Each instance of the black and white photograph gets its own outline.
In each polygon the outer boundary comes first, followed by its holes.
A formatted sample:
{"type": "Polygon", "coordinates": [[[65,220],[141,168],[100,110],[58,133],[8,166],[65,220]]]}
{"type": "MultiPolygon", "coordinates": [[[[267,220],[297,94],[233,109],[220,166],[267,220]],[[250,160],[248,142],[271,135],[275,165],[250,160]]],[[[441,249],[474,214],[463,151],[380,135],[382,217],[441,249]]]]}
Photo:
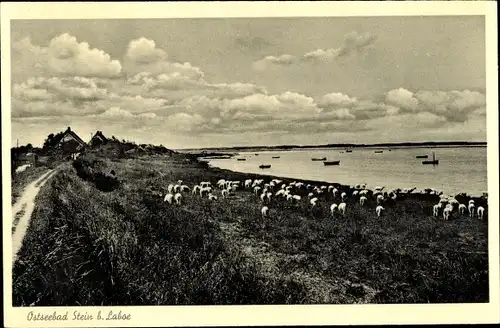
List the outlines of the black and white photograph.
{"type": "MultiPolygon", "coordinates": [[[[216,3],[203,5],[216,13],[204,16],[200,8],[190,15],[166,9],[150,18],[130,9],[129,16],[112,15],[114,6],[94,3],[80,17],[60,11],[40,18],[2,18],[2,121],[4,233],[4,278],[10,289],[5,295],[10,311],[23,311],[20,325],[123,326],[154,320],[164,306],[323,305],[377,305],[389,308],[393,305],[498,305],[498,124],[496,36],[496,5],[477,4],[476,14],[419,12],[372,14],[358,2],[358,14],[337,14],[340,3],[321,15],[281,15],[278,10],[259,16],[216,3]],[[159,310],[145,319],[133,314],[134,307],[159,310]]],[[[292,8],[292,4],[274,3],[272,8],[292,8]]]]}

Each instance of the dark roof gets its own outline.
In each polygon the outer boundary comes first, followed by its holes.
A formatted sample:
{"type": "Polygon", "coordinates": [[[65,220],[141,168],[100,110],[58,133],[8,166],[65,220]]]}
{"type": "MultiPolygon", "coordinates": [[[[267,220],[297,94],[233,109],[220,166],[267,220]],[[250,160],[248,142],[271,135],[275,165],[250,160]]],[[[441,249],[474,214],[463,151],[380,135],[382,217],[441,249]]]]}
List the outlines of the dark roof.
{"type": "Polygon", "coordinates": [[[57,142],[58,145],[62,139],[64,139],[65,136],[69,134],[69,135],[73,136],[74,139],[80,144],[84,146],[86,146],[86,144],[76,133],[72,131],[70,127],[68,127],[66,131],[61,136],[57,142]]]}

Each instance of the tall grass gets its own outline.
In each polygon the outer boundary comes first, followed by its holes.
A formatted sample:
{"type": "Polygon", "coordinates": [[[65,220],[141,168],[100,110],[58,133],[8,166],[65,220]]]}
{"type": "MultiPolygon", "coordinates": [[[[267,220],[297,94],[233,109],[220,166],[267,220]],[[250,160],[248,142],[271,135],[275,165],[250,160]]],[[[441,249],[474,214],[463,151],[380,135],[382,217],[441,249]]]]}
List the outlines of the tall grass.
{"type": "Polygon", "coordinates": [[[241,180],[258,176],[203,167],[194,160],[179,154],[157,157],[113,158],[97,153],[84,155],[74,166],[67,165],[41,190],[25,242],[14,269],[13,302],[15,306],[38,305],[262,304],[343,303],[363,301],[368,293],[373,294],[369,301],[381,303],[488,302],[487,223],[466,218],[444,221],[430,217],[429,209],[436,199],[409,197],[387,207],[387,211],[380,219],[375,216],[373,201],[365,209],[349,200],[346,217],[330,215],[331,194],[321,200],[318,208],[311,210],[306,201],[296,205],[273,201],[269,217],[264,219],[260,215],[261,200],[248,191],[241,190],[231,197],[212,202],[190,193],[184,194],[181,206],[170,206],[154,193],[165,192],[168,184],[180,180],[190,186],[201,181],[215,182],[220,178],[241,180]],[[111,170],[115,171],[118,183],[108,191],[97,187],[94,176],[98,173],[106,174],[111,170]]]}

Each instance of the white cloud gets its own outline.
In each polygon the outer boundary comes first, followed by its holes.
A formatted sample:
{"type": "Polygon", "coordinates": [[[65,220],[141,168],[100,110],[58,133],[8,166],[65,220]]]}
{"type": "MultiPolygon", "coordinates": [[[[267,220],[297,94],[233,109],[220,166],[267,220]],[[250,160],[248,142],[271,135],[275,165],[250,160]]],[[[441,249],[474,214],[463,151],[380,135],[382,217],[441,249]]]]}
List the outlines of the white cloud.
{"type": "Polygon", "coordinates": [[[142,37],[135,40],[130,41],[127,50],[126,56],[136,63],[144,64],[149,63],[155,62],[166,59],[167,55],[165,51],[161,49],[157,49],[156,46],[155,41],[151,40],[142,37]]]}

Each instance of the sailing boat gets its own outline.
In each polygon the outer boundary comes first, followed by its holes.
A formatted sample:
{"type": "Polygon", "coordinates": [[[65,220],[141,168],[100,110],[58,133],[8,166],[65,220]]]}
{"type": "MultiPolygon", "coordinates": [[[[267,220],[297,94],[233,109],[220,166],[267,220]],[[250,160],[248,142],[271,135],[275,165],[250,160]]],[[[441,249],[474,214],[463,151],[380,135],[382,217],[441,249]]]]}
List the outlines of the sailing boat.
{"type": "Polygon", "coordinates": [[[439,160],[436,160],[434,151],[433,154],[433,160],[422,161],[422,164],[427,165],[425,164],[430,164],[435,165],[439,164],[439,160]]]}

